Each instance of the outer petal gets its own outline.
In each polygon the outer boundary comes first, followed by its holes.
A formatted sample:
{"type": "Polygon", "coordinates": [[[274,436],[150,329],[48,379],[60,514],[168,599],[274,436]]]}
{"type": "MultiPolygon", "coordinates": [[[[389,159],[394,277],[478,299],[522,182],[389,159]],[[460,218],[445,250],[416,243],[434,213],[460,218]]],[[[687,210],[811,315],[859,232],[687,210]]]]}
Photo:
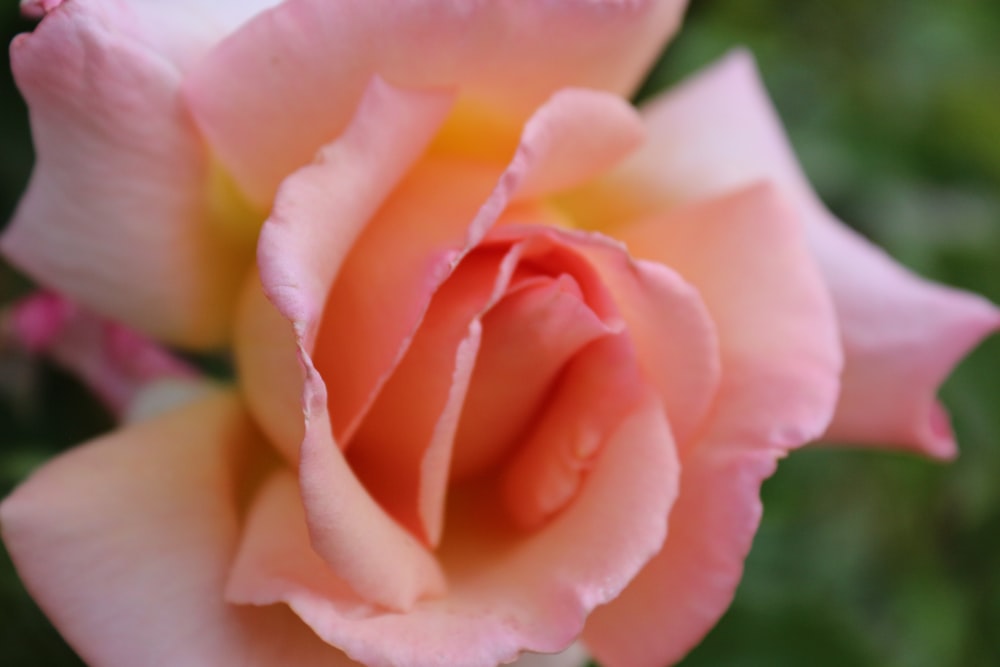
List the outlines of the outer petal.
{"type": "Polygon", "coordinates": [[[625,93],[638,83],[645,70],[679,22],[685,3],[680,0],[597,1],[585,0],[539,3],[456,2],[448,0],[404,4],[387,0],[354,0],[332,3],[315,0],[289,0],[247,24],[198,67],[186,89],[200,125],[246,192],[257,202],[267,202],[283,176],[307,162],[317,147],[336,137],[345,126],[369,78],[376,73],[402,85],[459,87],[464,94],[519,123],[558,88],[579,86],[625,93]]]}
{"type": "Polygon", "coordinates": [[[644,216],[671,205],[718,194],[761,180],[771,180],[786,190],[804,220],[807,239],[834,297],[846,359],[841,403],[827,437],[852,442],[891,443],[938,457],[952,456],[956,448],[942,410],[933,397],[938,386],[956,362],[985,335],[1000,326],[1000,313],[983,299],[917,278],[835,219],[824,208],[812,192],[797,163],[748,53],[736,52],[671,93],[652,101],[644,110],[650,136],[641,153],[603,185],[574,202],[578,212],[592,223],[621,221],[631,216],[644,216]],[[624,205],[608,218],[608,201],[624,205]]]}
{"type": "Polygon", "coordinates": [[[0,505],[4,541],[28,589],[75,649],[90,664],[112,667],[198,665],[349,665],[343,655],[319,641],[290,615],[276,609],[250,610],[230,606],[223,600],[223,588],[238,536],[238,488],[258,437],[232,397],[223,394],[82,446],[46,465],[0,505]]]}
{"type": "Polygon", "coordinates": [[[732,600],[760,516],[759,487],[787,450],[820,436],[828,423],[836,403],[841,360],[833,310],[820,276],[804,244],[797,215],[768,188],[759,187],[621,230],[633,253],[671,263],[699,289],[718,326],[723,378],[708,424],[690,448],[682,452],[681,494],[671,516],[671,532],[664,547],[619,598],[592,614],[583,638],[596,657],[608,666],[657,667],[677,661],[714,625],[732,600]]]}
{"type": "Polygon", "coordinates": [[[10,49],[15,76],[29,106],[38,160],[27,192],[1,244],[10,260],[35,278],[85,304],[141,330],[178,343],[202,346],[222,342],[230,322],[233,297],[251,256],[255,226],[251,220],[248,231],[239,229],[238,206],[211,201],[209,159],[179,97],[180,71],[137,36],[139,18],[125,4],[75,1],[62,4],[47,15],[33,33],[16,37],[10,49]]]}

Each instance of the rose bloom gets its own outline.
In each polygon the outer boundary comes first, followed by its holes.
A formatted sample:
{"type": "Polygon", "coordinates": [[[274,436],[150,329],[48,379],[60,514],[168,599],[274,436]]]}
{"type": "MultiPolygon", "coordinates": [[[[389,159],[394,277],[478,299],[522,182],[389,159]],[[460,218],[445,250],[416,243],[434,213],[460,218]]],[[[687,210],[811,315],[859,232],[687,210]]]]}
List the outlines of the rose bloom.
{"type": "Polygon", "coordinates": [[[217,0],[27,0],[23,8],[42,22],[11,45],[14,73],[29,106],[38,159],[28,190],[2,242],[7,257],[39,282],[164,343],[198,349],[233,344],[239,389],[216,391],[123,427],[46,464],[2,504],[3,538],[28,589],[74,648],[93,666],[338,665],[456,666],[580,664],[584,650],[607,666],[656,667],[679,660],[716,622],[732,598],[761,513],[759,486],[788,451],[816,439],[892,445],[944,459],[956,454],[950,427],[933,394],[955,363],[1000,321],[997,310],[980,298],[918,279],[834,219],[808,188],[747,53],[735,52],[637,111],[626,100],[682,18],[681,1],[217,0]]]}

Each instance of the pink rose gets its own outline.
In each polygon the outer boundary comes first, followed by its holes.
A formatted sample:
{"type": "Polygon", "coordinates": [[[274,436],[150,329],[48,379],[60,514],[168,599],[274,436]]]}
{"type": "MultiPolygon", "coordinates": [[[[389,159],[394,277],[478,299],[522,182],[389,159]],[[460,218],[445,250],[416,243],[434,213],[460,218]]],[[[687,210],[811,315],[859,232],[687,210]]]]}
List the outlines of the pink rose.
{"type": "MultiPolygon", "coordinates": [[[[2,247],[10,258],[39,281],[165,342],[202,348],[233,340],[241,392],[220,391],[111,434],[57,459],[29,479],[0,507],[4,539],[28,588],[76,650],[93,665],[496,665],[529,652],[558,653],[577,641],[606,666],[657,667],[681,658],[717,620],[731,600],[760,515],[759,486],[787,451],[818,438],[884,443],[947,459],[956,450],[934,393],[957,359],[1000,323],[1000,313],[982,299],[917,279],[831,217],[808,188],[746,53],[736,53],[637,112],[624,99],[680,20],[682,2],[390,2],[386,0],[130,3],[120,0],[25,3],[46,18],[12,46],[15,74],[31,110],[39,165],[2,247]]],[[[579,652],[529,660],[581,662],[579,652]]]]}

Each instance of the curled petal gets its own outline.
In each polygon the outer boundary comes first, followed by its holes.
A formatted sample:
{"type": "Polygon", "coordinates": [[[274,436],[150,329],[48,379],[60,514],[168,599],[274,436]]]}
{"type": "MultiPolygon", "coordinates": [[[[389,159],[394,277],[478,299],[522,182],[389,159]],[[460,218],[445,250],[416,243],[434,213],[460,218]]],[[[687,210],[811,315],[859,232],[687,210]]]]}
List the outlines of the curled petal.
{"type": "Polygon", "coordinates": [[[327,400],[325,385],[303,351],[299,360],[305,369],[305,434],[300,453],[299,477],[312,545],[328,566],[363,598],[397,611],[410,609],[420,598],[439,595],[445,591],[444,576],[435,558],[421,543],[396,522],[379,506],[357,478],[334,439],[326,410],[327,400]]]}
{"type": "Polygon", "coordinates": [[[533,197],[571,187],[602,173],[619,162],[641,144],[644,130],[641,120],[632,106],[617,96],[584,89],[567,88],[559,91],[545,104],[543,117],[545,122],[528,122],[522,142],[531,148],[533,158],[538,164],[520,186],[518,194],[520,198],[533,197]]]}
{"type": "MultiPolygon", "coordinates": [[[[272,214],[262,229],[258,252],[261,279],[248,278],[236,331],[237,357],[250,403],[263,428],[291,462],[297,462],[301,436],[301,404],[302,380],[295,361],[297,338],[307,339],[310,350],[331,286],[343,269],[343,262],[357,239],[394,186],[427,145],[450,106],[451,97],[444,93],[422,93],[398,89],[373,79],[356,122],[345,135],[319,153],[316,163],[290,176],[280,192],[272,214]]],[[[332,369],[340,379],[336,406],[347,411],[369,398],[365,387],[354,393],[352,383],[369,366],[367,354],[358,354],[357,338],[351,339],[351,356],[343,363],[356,365],[347,369],[332,369]]],[[[372,326],[369,330],[378,334],[360,349],[378,349],[384,327],[372,326]]],[[[367,323],[362,314],[352,313],[361,324],[367,323]]],[[[377,304],[362,301],[356,310],[377,304]]],[[[393,258],[386,256],[378,261],[392,264],[393,258]]],[[[380,320],[385,312],[378,308],[380,320]]]]}

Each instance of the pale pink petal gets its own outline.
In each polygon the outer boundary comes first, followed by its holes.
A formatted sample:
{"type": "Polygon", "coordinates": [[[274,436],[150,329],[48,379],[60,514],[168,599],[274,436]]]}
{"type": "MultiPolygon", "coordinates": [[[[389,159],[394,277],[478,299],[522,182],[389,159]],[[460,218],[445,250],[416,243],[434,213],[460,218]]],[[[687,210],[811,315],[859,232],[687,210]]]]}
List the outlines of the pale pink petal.
{"type": "Polygon", "coordinates": [[[676,209],[668,214],[621,228],[617,234],[635,256],[669,265],[698,290],[717,328],[723,376],[737,370],[754,374],[761,400],[770,403],[769,410],[742,416],[770,431],[769,446],[795,447],[819,436],[827,426],[839,393],[839,377],[843,364],[834,310],[823,279],[805,243],[801,223],[795,209],[771,186],[757,186],[700,204],[676,209]],[[759,378],[769,378],[766,386],[759,378]]]}
{"type": "MultiPolygon", "coordinates": [[[[113,28],[122,35],[138,41],[168,60],[180,69],[186,69],[226,36],[261,11],[277,4],[282,0],[214,0],[207,2],[196,0],[173,0],[169,2],[154,0],[88,0],[88,9],[93,8],[102,15],[117,15],[122,20],[113,28]]],[[[22,14],[32,18],[41,18],[62,5],[65,0],[20,0],[22,14]]]]}
{"type": "Polygon", "coordinates": [[[916,277],[830,217],[824,226],[815,225],[811,240],[834,297],[840,319],[847,362],[842,380],[842,393],[833,422],[824,437],[835,442],[890,444],[944,459],[955,457],[957,449],[947,413],[935,397],[938,388],[956,366],[983,338],[1000,329],[1000,311],[985,299],[916,277]]]}
{"type": "MultiPolygon", "coordinates": [[[[718,341],[714,325],[697,291],[670,268],[653,262],[633,261],[621,243],[598,234],[543,228],[536,235],[547,240],[550,246],[581,258],[600,279],[603,290],[612,297],[632,339],[647,381],[656,388],[664,403],[674,437],[682,444],[692,435],[708,413],[719,379],[718,341]]],[[[524,233],[515,225],[496,228],[490,238],[501,240],[524,233]]]]}
{"type": "Polygon", "coordinates": [[[815,196],[799,167],[748,53],[736,52],[675,90],[654,100],[644,110],[649,138],[640,153],[611,178],[576,202],[574,208],[592,224],[608,224],[646,216],[680,203],[726,193],[761,180],[771,180],[785,190],[804,221],[807,240],[833,295],[846,356],[842,401],[827,437],[857,442],[893,444],[944,458],[954,454],[954,441],[933,394],[953,365],[984,336],[1000,326],[1000,313],[983,299],[917,278],[831,216],[815,196]]]}
{"type": "Polygon", "coordinates": [[[399,4],[390,0],[355,0],[333,3],[316,0],[289,0],[255,18],[211,53],[187,84],[187,95],[199,123],[246,193],[259,202],[267,202],[284,176],[308,161],[317,148],[337,136],[346,125],[369,78],[376,73],[403,85],[423,87],[458,87],[464,95],[519,124],[558,88],[577,86],[626,93],[633,89],[678,24],[685,4],[680,0],[626,2],[581,0],[540,3],[459,3],[449,0],[399,4]]]}
{"type": "Polygon", "coordinates": [[[285,508],[272,514],[286,519],[267,523],[276,539],[260,539],[240,559],[229,587],[229,599],[256,604],[286,602],[323,637],[366,665],[379,666],[411,664],[446,667],[454,665],[489,666],[515,659],[520,651],[556,652],[567,648],[578,633],[589,610],[614,596],[661,545],[676,487],[677,466],[668,428],[657,401],[647,396],[611,435],[582,486],[575,502],[537,533],[526,537],[505,532],[503,517],[491,513],[499,509],[493,490],[480,483],[464,490],[455,508],[442,549],[449,576],[449,592],[443,597],[421,600],[406,613],[385,612],[346,594],[315,553],[310,555],[305,517],[286,513],[295,507],[291,477],[283,483],[285,508]]]}
{"type": "Polygon", "coordinates": [[[172,379],[184,382],[198,382],[196,369],[152,341],[122,325],[99,316],[52,292],[38,292],[12,305],[2,316],[7,333],[33,354],[44,355],[75,376],[85,385],[119,418],[131,413],[133,403],[144,389],[162,380],[172,379]]]}
{"type": "Polygon", "coordinates": [[[113,6],[117,12],[129,13],[134,16],[136,31],[144,42],[185,72],[191,69],[227,36],[262,11],[280,4],[281,0],[174,0],[167,2],[156,0],[95,0],[113,6]]]}
{"type": "Polygon", "coordinates": [[[786,451],[818,437],[829,423],[837,398],[841,358],[832,306],[818,270],[806,249],[798,216],[770,187],[758,187],[686,208],[620,231],[635,254],[672,263],[701,293],[718,326],[723,379],[706,426],[682,453],[681,495],[671,514],[671,531],[662,550],[617,600],[594,612],[583,638],[598,660],[610,667],[657,667],[677,661],[709,631],[731,602],[760,517],[759,487],[786,451]]]}
{"type": "Polygon", "coordinates": [[[168,341],[199,346],[219,344],[227,334],[235,292],[246,266],[251,262],[255,220],[246,231],[235,207],[211,202],[209,158],[179,96],[180,71],[135,35],[135,16],[118,2],[70,2],[53,9],[32,33],[16,37],[10,50],[16,80],[28,104],[38,159],[28,190],[2,240],[3,251],[10,261],[41,282],[102,313],[168,341]]]}
{"type": "Polygon", "coordinates": [[[27,588],[69,642],[89,664],[113,667],[237,664],[264,667],[286,664],[320,667],[351,664],[342,654],[319,641],[298,620],[279,609],[241,609],[224,602],[224,587],[239,534],[238,489],[245,469],[262,445],[233,396],[219,395],[167,415],[120,431],[69,452],[39,470],[0,505],[4,542],[27,588]]]}

